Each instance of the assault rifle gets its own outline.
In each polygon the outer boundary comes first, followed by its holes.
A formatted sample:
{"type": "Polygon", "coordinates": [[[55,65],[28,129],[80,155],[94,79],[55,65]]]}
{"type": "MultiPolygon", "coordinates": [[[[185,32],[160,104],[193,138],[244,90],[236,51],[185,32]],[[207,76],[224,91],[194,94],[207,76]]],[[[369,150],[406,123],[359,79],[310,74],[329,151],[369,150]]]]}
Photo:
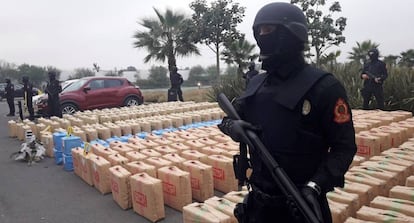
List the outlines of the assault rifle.
{"type": "MultiPolygon", "coordinates": [[[[273,180],[274,180],[281,192],[285,195],[289,202],[293,202],[308,223],[321,223],[318,219],[315,214],[306,202],[297,188],[283,170],[274,159],[259,138],[256,133],[250,130],[246,130],[244,136],[244,141],[254,153],[258,155],[261,159],[270,172],[273,180]]],[[[226,113],[229,118],[237,120],[241,119],[237,112],[231,103],[226,96],[222,92],[218,96],[218,103],[221,109],[226,113]]]]}
{"type": "MultiPolygon", "coordinates": [[[[378,77],[376,76],[370,72],[366,71],[362,73],[364,73],[364,74],[368,75],[369,79],[375,83],[376,83],[375,79],[378,78],[380,77],[378,77]]],[[[379,84],[383,83],[382,82],[382,80],[380,79],[379,84]]]]}

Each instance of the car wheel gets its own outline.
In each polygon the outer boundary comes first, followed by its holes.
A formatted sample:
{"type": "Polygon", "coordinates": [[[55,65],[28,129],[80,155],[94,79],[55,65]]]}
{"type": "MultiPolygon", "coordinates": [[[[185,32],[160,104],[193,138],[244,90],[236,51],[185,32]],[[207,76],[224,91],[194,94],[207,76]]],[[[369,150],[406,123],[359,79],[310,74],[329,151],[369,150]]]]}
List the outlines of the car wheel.
{"type": "Polygon", "coordinates": [[[131,97],[126,98],[124,102],[124,106],[135,106],[139,105],[139,101],[137,97],[129,96],[131,97]]]}
{"type": "Polygon", "coordinates": [[[77,110],[78,112],[78,109],[76,105],[72,103],[66,103],[61,106],[62,114],[74,114],[77,110]]]}

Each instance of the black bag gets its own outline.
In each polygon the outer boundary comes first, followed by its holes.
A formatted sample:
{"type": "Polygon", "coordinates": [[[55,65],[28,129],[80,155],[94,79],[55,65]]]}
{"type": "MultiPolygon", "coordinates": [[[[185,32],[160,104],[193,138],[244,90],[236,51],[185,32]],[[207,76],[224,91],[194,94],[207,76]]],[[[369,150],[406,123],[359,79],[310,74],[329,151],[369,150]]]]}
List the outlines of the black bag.
{"type": "Polygon", "coordinates": [[[177,101],[177,93],[176,89],[174,89],[170,88],[169,90],[168,88],[168,101],[177,101]]]}

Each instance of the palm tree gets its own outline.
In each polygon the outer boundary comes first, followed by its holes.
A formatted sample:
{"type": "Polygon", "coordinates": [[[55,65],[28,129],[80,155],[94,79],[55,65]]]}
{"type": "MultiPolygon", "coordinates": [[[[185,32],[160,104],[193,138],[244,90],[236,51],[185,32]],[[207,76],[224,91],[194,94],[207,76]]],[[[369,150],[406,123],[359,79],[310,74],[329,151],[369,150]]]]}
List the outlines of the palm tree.
{"type": "Polygon", "coordinates": [[[223,57],[222,60],[223,60],[228,64],[232,64],[234,63],[238,65],[238,73],[240,77],[243,75],[243,71],[247,66],[250,60],[251,61],[257,59],[259,55],[253,52],[255,45],[249,42],[243,38],[241,38],[237,40],[226,44],[226,48],[224,49],[222,53],[223,57]]]}
{"type": "Polygon", "coordinates": [[[387,55],[389,56],[384,56],[384,60],[383,58],[384,63],[386,63],[386,65],[390,67],[395,67],[393,66],[397,65],[397,61],[400,57],[401,56],[393,55],[387,55]]]}
{"type": "Polygon", "coordinates": [[[374,48],[378,48],[379,46],[380,45],[376,43],[371,41],[372,40],[366,40],[368,41],[364,41],[361,43],[357,42],[357,47],[353,47],[352,50],[352,52],[348,53],[351,55],[347,58],[350,59],[354,62],[358,63],[360,65],[365,63],[366,61],[366,55],[367,55],[369,50],[374,48]]]}
{"type": "Polygon", "coordinates": [[[401,59],[399,63],[400,64],[409,68],[410,68],[414,67],[414,50],[412,49],[410,49],[404,52],[401,52],[401,59]]]}
{"type": "Polygon", "coordinates": [[[133,44],[135,48],[146,48],[149,54],[144,59],[145,64],[152,59],[164,62],[167,58],[169,71],[173,67],[177,67],[176,60],[176,56],[186,56],[192,54],[200,55],[200,53],[194,43],[192,42],[187,34],[188,30],[186,24],[189,24],[189,19],[183,14],[167,9],[163,15],[158,10],[154,8],[157,18],[153,18],[143,19],[138,23],[150,31],[137,31],[133,36],[136,40],[133,44]]]}

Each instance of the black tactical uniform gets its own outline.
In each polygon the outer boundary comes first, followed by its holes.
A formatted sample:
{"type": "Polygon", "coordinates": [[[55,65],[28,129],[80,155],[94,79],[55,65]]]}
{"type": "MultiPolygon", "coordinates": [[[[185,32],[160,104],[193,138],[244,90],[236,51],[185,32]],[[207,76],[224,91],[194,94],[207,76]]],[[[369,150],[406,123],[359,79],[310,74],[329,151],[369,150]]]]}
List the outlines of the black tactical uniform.
{"type": "Polygon", "coordinates": [[[177,72],[178,71],[177,67],[173,67],[171,70],[170,75],[171,89],[173,90],[177,93],[179,101],[184,101],[182,93],[181,86],[183,82],[183,80],[182,75],[177,72]]]}
{"type": "MultiPolygon", "coordinates": [[[[307,38],[307,31],[306,20],[301,10],[295,6],[287,3],[272,3],[263,7],[257,14],[253,28],[257,42],[261,50],[262,66],[267,73],[255,76],[249,83],[246,90],[235,102],[235,107],[243,121],[236,121],[225,117],[219,128],[234,139],[239,142],[238,125],[243,129],[261,129],[258,133],[261,140],[272,156],[305,197],[312,196],[320,207],[320,217],[326,223],[332,222],[331,215],[326,197],[326,193],[336,187],[342,187],[344,183],[344,176],[356,152],[355,133],[353,126],[351,110],[347,101],[347,96],[344,88],[334,76],[305,64],[303,56],[304,44],[307,38]],[[269,29],[262,25],[275,25],[269,29]],[[266,30],[273,30],[268,33],[262,34],[266,30]]],[[[270,173],[258,155],[251,151],[250,156],[253,171],[249,180],[252,190],[248,195],[246,208],[241,211],[241,204],[235,211],[236,216],[241,215],[238,222],[305,222],[293,215],[286,202],[287,200],[271,177],[270,173]]]]}
{"type": "Polygon", "coordinates": [[[364,80],[364,86],[361,92],[363,99],[363,109],[369,109],[369,102],[371,99],[372,95],[374,95],[376,100],[378,109],[384,109],[383,83],[388,76],[388,74],[385,63],[378,59],[379,54],[378,50],[374,48],[369,51],[368,55],[370,59],[369,62],[364,65],[361,75],[361,78],[363,78],[362,75],[366,74],[368,78],[364,80]]]}
{"type": "Polygon", "coordinates": [[[250,80],[259,73],[255,68],[255,63],[253,62],[252,61],[249,65],[248,70],[244,75],[243,77],[246,79],[246,86],[250,80]]]}
{"type": "Polygon", "coordinates": [[[34,120],[34,115],[33,102],[32,98],[33,96],[33,86],[32,84],[27,76],[25,76],[22,78],[23,84],[23,90],[25,102],[29,113],[29,118],[30,120],[34,120]]]}
{"type": "Polygon", "coordinates": [[[47,86],[45,91],[48,95],[48,103],[50,116],[62,117],[62,114],[60,105],[59,94],[62,90],[61,86],[58,80],[56,80],[56,74],[53,72],[49,72],[49,82],[47,86]]]}
{"type": "Polygon", "coordinates": [[[6,79],[6,82],[7,84],[5,88],[5,97],[6,97],[9,108],[9,114],[6,115],[8,116],[14,116],[15,114],[14,96],[14,85],[12,84],[10,79],[6,79]]]}

